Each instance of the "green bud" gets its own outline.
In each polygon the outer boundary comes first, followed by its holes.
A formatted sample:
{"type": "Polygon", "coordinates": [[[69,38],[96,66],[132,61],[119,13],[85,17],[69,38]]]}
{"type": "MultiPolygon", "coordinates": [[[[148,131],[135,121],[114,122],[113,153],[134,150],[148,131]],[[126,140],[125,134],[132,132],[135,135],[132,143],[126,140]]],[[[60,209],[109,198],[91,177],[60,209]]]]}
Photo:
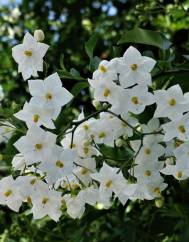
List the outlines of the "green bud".
{"type": "Polygon", "coordinates": [[[122,147],[124,143],[122,139],[118,139],[115,141],[115,145],[118,147],[122,147]]]}
{"type": "Polygon", "coordinates": [[[155,201],[155,205],[157,208],[161,208],[164,204],[164,198],[162,197],[158,197],[160,198],[156,198],[155,201]]]}

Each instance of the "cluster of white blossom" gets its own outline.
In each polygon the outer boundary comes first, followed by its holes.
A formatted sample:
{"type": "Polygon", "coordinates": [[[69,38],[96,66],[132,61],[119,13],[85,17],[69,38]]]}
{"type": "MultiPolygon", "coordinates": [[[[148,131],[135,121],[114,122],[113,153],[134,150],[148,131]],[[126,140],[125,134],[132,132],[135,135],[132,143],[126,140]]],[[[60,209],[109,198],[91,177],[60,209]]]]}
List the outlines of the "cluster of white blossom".
{"type": "MultiPolygon", "coordinates": [[[[73,98],[72,94],[62,87],[62,83],[57,73],[52,74],[43,80],[35,79],[28,80],[29,90],[32,97],[29,102],[25,103],[23,109],[15,114],[15,117],[25,122],[28,128],[28,132],[13,144],[19,152],[12,160],[13,169],[20,171],[20,176],[13,178],[11,175],[0,180],[0,204],[6,205],[13,210],[18,211],[23,202],[28,202],[34,217],[38,219],[48,215],[57,222],[60,217],[65,206],[69,215],[73,218],[79,218],[84,214],[86,204],[93,206],[101,203],[104,208],[109,208],[116,197],[124,205],[128,200],[161,198],[162,192],[168,186],[164,181],[164,175],[173,175],[178,181],[189,177],[189,167],[188,163],[189,151],[189,93],[183,94],[179,85],[172,86],[167,90],[159,90],[151,92],[152,78],[150,73],[157,62],[151,58],[142,56],[138,50],[131,46],[126,51],[122,57],[113,59],[109,61],[104,60],[100,62],[89,83],[94,94],[94,104],[103,108],[86,118],[82,110],[78,119],[73,121],[65,132],[60,145],[57,141],[57,136],[48,130],[56,129],[54,122],[60,113],[62,107],[73,98]],[[102,145],[117,149],[122,146],[130,150],[130,158],[125,158],[120,166],[116,167],[116,158],[106,157],[101,150],[102,145]],[[144,111],[146,107],[153,104],[157,106],[153,118],[146,124],[140,124],[137,117],[144,111]],[[121,172],[128,166],[126,174],[121,172]]],[[[25,80],[38,76],[38,71],[43,71],[43,58],[50,46],[40,42],[45,38],[43,32],[39,30],[33,35],[26,33],[23,43],[13,48],[13,57],[18,64],[18,70],[25,80]]]]}

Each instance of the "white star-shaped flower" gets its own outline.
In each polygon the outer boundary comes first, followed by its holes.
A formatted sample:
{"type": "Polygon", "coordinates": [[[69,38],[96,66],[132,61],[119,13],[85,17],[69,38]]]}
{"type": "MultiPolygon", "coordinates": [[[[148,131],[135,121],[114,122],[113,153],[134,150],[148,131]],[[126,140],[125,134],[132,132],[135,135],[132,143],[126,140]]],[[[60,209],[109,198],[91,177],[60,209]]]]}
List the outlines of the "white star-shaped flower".
{"type": "Polygon", "coordinates": [[[48,45],[43,43],[37,42],[33,36],[29,33],[26,33],[24,37],[23,44],[19,44],[13,47],[12,50],[12,54],[14,59],[18,64],[18,72],[21,72],[24,79],[25,80],[26,80],[32,76],[37,77],[38,75],[37,71],[43,71],[43,58],[45,55],[49,47],[48,45]]]}

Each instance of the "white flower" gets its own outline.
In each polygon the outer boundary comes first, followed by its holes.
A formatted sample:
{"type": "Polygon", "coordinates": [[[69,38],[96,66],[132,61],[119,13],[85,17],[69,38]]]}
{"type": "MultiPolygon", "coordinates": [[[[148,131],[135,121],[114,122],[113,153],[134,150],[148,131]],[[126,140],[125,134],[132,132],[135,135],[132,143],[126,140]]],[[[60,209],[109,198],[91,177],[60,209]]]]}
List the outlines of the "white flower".
{"type": "MultiPolygon", "coordinates": [[[[131,89],[127,89],[122,92],[120,97],[119,98],[119,105],[117,110],[115,106],[115,112],[119,114],[127,113],[128,111],[134,113],[134,114],[138,114],[142,113],[147,105],[150,105],[154,103],[154,97],[152,93],[148,92],[148,88],[144,86],[137,85],[131,89]]],[[[114,112],[114,107],[112,107],[112,108],[114,112]]]]}
{"type": "Polygon", "coordinates": [[[189,159],[189,143],[187,142],[185,143],[184,143],[179,146],[175,149],[173,151],[174,154],[177,159],[182,161],[186,162],[186,165],[187,163],[189,168],[189,161],[188,163],[189,159]]]}
{"type": "Polygon", "coordinates": [[[94,158],[89,158],[85,159],[78,159],[76,163],[79,165],[74,169],[74,171],[73,172],[79,180],[80,181],[85,185],[87,186],[89,185],[91,181],[91,177],[90,175],[96,171],[96,163],[94,158]]]}
{"type": "Polygon", "coordinates": [[[53,119],[56,119],[60,112],[62,106],[66,105],[73,97],[73,95],[64,88],[62,87],[62,83],[57,73],[54,73],[46,78],[43,82],[43,80],[30,80],[28,81],[30,94],[33,96],[31,100],[35,100],[36,103],[45,103],[48,108],[54,108],[56,111],[54,115],[53,119]]]}
{"type": "Polygon", "coordinates": [[[32,210],[34,218],[35,219],[40,219],[47,215],[57,222],[59,219],[62,213],[61,210],[61,203],[62,199],[61,196],[61,192],[58,192],[54,190],[42,189],[41,190],[33,194],[32,199],[32,203],[33,205],[32,210]]]}
{"type": "Polygon", "coordinates": [[[98,101],[104,102],[108,102],[113,105],[117,105],[117,104],[119,100],[120,93],[123,91],[121,87],[117,85],[113,82],[108,82],[108,81],[103,79],[97,82],[96,84],[96,81],[89,79],[88,80],[89,84],[94,88],[94,99],[98,101]]]}
{"type": "Polygon", "coordinates": [[[189,113],[186,113],[186,114],[180,117],[180,116],[176,119],[173,121],[167,123],[163,125],[162,126],[163,129],[165,133],[165,135],[163,139],[165,141],[169,141],[174,138],[176,137],[181,140],[186,141],[189,139],[189,113]]]}
{"type": "Polygon", "coordinates": [[[151,134],[150,137],[153,137],[156,142],[159,142],[163,140],[163,136],[162,134],[158,134],[159,131],[160,133],[161,128],[160,124],[159,119],[155,118],[153,118],[149,120],[147,124],[142,124],[141,126],[143,133],[153,133],[157,132],[157,134],[151,134]]]}
{"type": "Polygon", "coordinates": [[[5,122],[1,122],[0,127],[0,141],[2,142],[6,142],[12,137],[13,133],[14,132],[16,128],[10,123],[6,121],[5,122]]]}
{"type": "Polygon", "coordinates": [[[155,198],[157,197],[160,197],[161,196],[161,192],[169,185],[165,183],[164,184],[164,179],[161,177],[157,177],[159,178],[155,179],[148,184],[147,187],[150,197],[151,195],[153,200],[155,198]]]}
{"type": "Polygon", "coordinates": [[[52,154],[44,161],[38,166],[40,170],[46,173],[46,179],[50,185],[51,184],[57,182],[59,179],[64,178],[72,174],[73,168],[73,163],[76,159],[76,152],[72,150],[66,150],[61,147],[56,145],[53,149],[52,152],[52,154]]]}
{"type": "MultiPolygon", "coordinates": [[[[147,160],[149,161],[146,161],[142,162],[135,167],[134,168],[134,176],[137,178],[137,182],[144,183],[149,183],[155,179],[156,179],[161,176],[160,175],[159,171],[161,170],[163,166],[163,162],[153,161],[147,160]]],[[[132,170],[130,172],[132,175],[132,170]]]]}
{"type": "Polygon", "coordinates": [[[30,33],[26,33],[24,37],[23,44],[21,44],[17,45],[12,48],[12,54],[14,59],[18,64],[18,72],[21,72],[24,79],[25,80],[31,77],[32,76],[37,77],[38,75],[37,71],[43,71],[43,58],[48,50],[49,46],[43,43],[38,43],[35,39],[30,33]]]}
{"type": "Polygon", "coordinates": [[[118,173],[119,169],[120,168],[115,168],[108,166],[104,161],[103,166],[98,173],[95,173],[91,174],[91,177],[99,182],[100,182],[99,193],[100,198],[103,200],[110,200],[110,199],[112,196],[112,192],[116,193],[115,194],[123,204],[125,204],[127,200],[129,195],[133,194],[135,190],[135,188],[136,187],[127,185],[127,182],[123,176],[122,173],[118,173]]]}
{"type": "Polygon", "coordinates": [[[189,110],[188,106],[189,102],[186,97],[184,97],[182,90],[179,85],[175,85],[166,90],[158,90],[154,92],[155,101],[157,105],[157,108],[154,114],[154,117],[167,117],[173,120],[173,119],[177,119],[182,116],[182,115],[184,112],[189,110]]]}
{"type": "Polygon", "coordinates": [[[26,165],[26,162],[23,155],[21,154],[16,154],[13,158],[12,162],[12,166],[14,170],[19,170],[23,171],[26,165]]]}
{"type": "Polygon", "coordinates": [[[28,127],[29,128],[33,126],[40,126],[42,125],[50,129],[54,129],[55,127],[55,126],[52,120],[54,116],[54,110],[45,106],[45,102],[37,102],[36,104],[35,100],[31,100],[30,103],[25,102],[23,109],[18,112],[14,114],[15,117],[26,122],[26,123],[28,127]]]}
{"type": "Polygon", "coordinates": [[[85,210],[85,203],[81,197],[79,196],[72,196],[69,194],[67,194],[63,197],[65,201],[66,202],[67,212],[71,218],[72,217],[73,219],[80,218],[81,218],[85,210]]]}
{"type": "Polygon", "coordinates": [[[7,176],[9,177],[5,177],[0,180],[0,204],[5,205],[6,205],[11,209],[17,212],[18,212],[20,207],[22,203],[22,199],[20,193],[20,192],[15,181],[13,180],[12,176],[7,176]]]}
{"type": "Polygon", "coordinates": [[[118,77],[116,70],[116,67],[118,59],[119,58],[115,58],[110,61],[104,60],[100,62],[98,68],[93,74],[93,78],[94,82],[97,81],[101,80],[102,79],[109,81],[115,81],[119,78],[118,77]]]}
{"type": "Polygon", "coordinates": [[[56,135],[53,134],[38,127],[32,126],[27,132],[26,136],[22,136],[14,145],[21,154],[23,154],[27,165],[30,165],[34,163],[47,160],[49,156],[50,156],[52,152],[52,148],[54,147],[56,140],[56,135]]]}
{"type": "Polygon", "coordinates": [[[137,162],[135,163],[140,163],[142,161],[148,160],[152,160],[152,161],[156,160],[161,156],[164,154],[164,147],[156,142],[156,139],[150,137],[151,135],[147,136],[143,139],[143,144],[141,147],[141,140],[137,140],[131,141],[131,145],[135,152],[138,152],[138,153],[135,160],[137,162]],[[137,151],[139,150],[139,152],[137,151]],[[139,149],[140,148],[140,151],[139,149]]]}
{"type": "Polygon", "coordinates": [[[20,194],[22,198],[23,201],[32,202],[32,196],[37,192],[41,192],[39,191],[48,189],[48,185],[40,179],[40,178],[33,175],[24,175],[16,178],[16,182],[17,186],[21,188],[20,190],[20,194]]]}
{"type": "Polygon", "coordinates": [[[137,84],[144,85],[151,85],[151,77],[150,73],[154,66],[156,62],[156,61],[151,58],[143,56],[140,53],[137,49],[131,46],[126,50],[126,51],[123,56],[123,58],[120,58],[120,64],[118,67],[118,72],[120,73],[119,78],[120,83],[124,88],[129,87],[137,83],[137,84]]]}
{"type": "Polygon", "coordinates": [[[174,176],[177,180],[184,180],[188,178],[189,176],[189,168],[184,167],[183,165],[183,167],[179,165],[167,165],[166,167],[161,170],[161,174],[162,173],[166,175],[170,175],[174,176]]]}

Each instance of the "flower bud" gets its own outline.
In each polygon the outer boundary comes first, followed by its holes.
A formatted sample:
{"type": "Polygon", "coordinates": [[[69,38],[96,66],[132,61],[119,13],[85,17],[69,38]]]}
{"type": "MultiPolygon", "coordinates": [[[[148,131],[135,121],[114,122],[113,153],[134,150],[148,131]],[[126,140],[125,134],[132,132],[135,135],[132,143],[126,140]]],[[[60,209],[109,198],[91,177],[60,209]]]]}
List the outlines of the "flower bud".
{"type": "Polygon", "coordinates": [[[103,108],[108,108],[108,103],[103,103],[103,108]]]}
{"type": "Polygon", "coordinates": [[[100,109],[101,105],[99,101],[95,100],[94,99],[92,103],[93,105],[96,109],[100,109]]]}
{"type": "Polygon", "coordinates": [[[123,137],[124,140],[127,140],[128,139],[128,135],[126,134],[124,134],[123,137]]]}
{"type": "Polygon", "coordinates": [[[43,31],[39,29],[40,30],[35,30],[34,35],[34,39],[35,37],[36,41],[41,42],[45,39],[45,36],[43,31]]]}
{"type": "Polygon", "coordinates": [[[158,198],[156,198],[155,201],[155,205],[157,208],[161,208],[164,204],[164,198],[162,197],[158,198]]]}
{"type": "Polygon", "coordinates": [[[115,141],[115,145],[118,147],[122,147],[124,143],[122,139],[118,139],[115,141]]]}

